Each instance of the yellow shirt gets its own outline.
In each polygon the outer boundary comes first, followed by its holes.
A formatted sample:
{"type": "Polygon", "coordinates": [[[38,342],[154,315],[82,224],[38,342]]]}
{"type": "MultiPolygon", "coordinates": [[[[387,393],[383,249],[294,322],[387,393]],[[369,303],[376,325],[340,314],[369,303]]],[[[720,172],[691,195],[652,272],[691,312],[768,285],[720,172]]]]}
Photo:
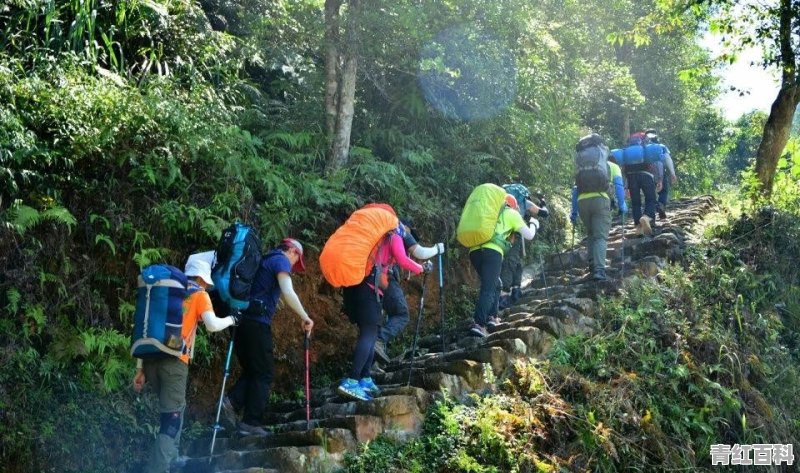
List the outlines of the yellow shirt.
{"type": "MultiPolygon", "coordinates": [[[[516,210],[507,206],[498,219],[495,229],[495,234],[501,235],[504,239],[508,239],[511,234],[519,231],[526,226],[521,214],[516,210]]],[[[471,248],[469,252],[482,248],[490,248],[504,255],[503,248],[491,241],[475,247],[471,248]]]]}

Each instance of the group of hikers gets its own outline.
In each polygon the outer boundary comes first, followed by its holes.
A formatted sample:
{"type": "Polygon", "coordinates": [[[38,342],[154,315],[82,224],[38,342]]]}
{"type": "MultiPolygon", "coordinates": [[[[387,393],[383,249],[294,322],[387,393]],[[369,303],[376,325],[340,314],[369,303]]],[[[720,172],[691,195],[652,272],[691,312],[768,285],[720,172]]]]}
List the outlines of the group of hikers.
{"type": "MultiPolygon", "coordinates": [[[[241,370],[237,381],[219,401],[227,426],[242,435],[267,436],[262,421],[274,375],[272,323],[281,299],[298,317],[307,337],[315,326],[294,289],[291,274],[305,271],[304,246],[295,238],[287,237],[265,255],[261,253],[261,243],[252,227],[237,223],[226,229],[216,250],[190,255],[183,272],[167,264],[144,267],[139,278],[132,355],[138,359],[132,387],[139,393],[147,383],[158,396],[160,428],[144,471],[164,473],[177,458],[185,408],[188,365],[193,353],[195,334],[199,321],[212,333],[234,326],[232,345],[241,370]]],[[[350,372],[335,389],[340,396],[366,402],[380,393],[371,373],[376,361],[390,363],[387,347],[409,324],[409,309],[401,283],[403,270],[415,275],[433,271],[432,259],[445,253],[444,241],[424,247],[411,219],[399,218],[391,205],[375,202],[355,211],[327,241],[319,257],[321,273],[331,285],[342,290],[343,312],[358,329],[350,372]]],[[[570,219],[574,226],[579,215],[585,227],[589,270],[583,281],[606,281],[606,248],[614,207],[623,218],[627,212],[626,193],[628,189],[637,236],[652,235],[656,216],[664,220],[670,186],[677,181],[669,150],[659,142],[655,129],[632,134],[624,148],[610,151],[598,133],[583,137],[576,147],[576,170],[570,219]]],[[[532,240],[549,211],[542,193],[532,194],[524,184],[483,184],[474,189],[465,203],[455,237],[469,252],[469,259],[481,282],[469,335],[485,338],[500,322],[501,310],[522,298],[522,278],[525,240],[532,240]]]]}

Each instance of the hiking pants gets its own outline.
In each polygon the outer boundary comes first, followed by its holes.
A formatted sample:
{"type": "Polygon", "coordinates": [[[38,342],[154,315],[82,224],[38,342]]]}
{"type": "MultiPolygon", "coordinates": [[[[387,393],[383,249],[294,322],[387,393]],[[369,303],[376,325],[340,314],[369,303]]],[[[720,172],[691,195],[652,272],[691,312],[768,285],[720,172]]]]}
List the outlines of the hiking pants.
{"type": "Polygon", "coordinates": [[[663,177],[662,184],[662,190],[658,194],[658,202],[666,212],[666,206],[668,202],[671,183],[671,178],[667,172],[665,172],[663,177]]]}
{"type": "Polygon", "coordinates": [[[611,224],[611,219],[610,200],[604,197],[600,196],[578,200],[578,207],[579,215],[586,228],[587,235],[587,250],[590,269],[593,273],[599,270],[604,270],[607,247],[607,239],[611,224]]]}
{"type": "Polygon", "coordinates": [[[242,369],[241,375],[228,395],[234,406],[244,408],[242,422],[251,425],[260,425],[267,402],[274,375],[273,340],[270,325],[262,323],[252,319],[244,318],[236,331],[234,345],[237,358],[242,369]]]}
{"type": "Polygon", "coordinates": [[[477,272],[480,280],[480,287],[479,294],[474,313],[474,322],[482,327],[486,326],[489,318],[494,316],[498,313],[498,308],[500,289],[501,284],[499,279],[503,260],[503,255],[494,249],[488,248],[480,248],[469,253],[470,261],[477,272]]]}
{"type": "Polygon", "coordinates": [[[376,295],[375,289],[365,280],[358,285],[344,288],[343,293],[345,311],[350,321],[358,326],[359,332],[353,354],[353,364],[349,378],[357,380],[367,377],[371,377],[371,370],[374,360],[374,347],[378,337],[379,324],[381,320],[381,305],[376,295]]]}
{"type": "Polygon", "coordinates": [[[505,291],[509,291],[511,287],[520,287],[523,269],[523,239],[518,233],[510,250],[504,255],[503,259],[501,272],[502,288],[505,291]]]}
{"type": "Polygon", "coordinates": [[[642,214],[642,208],[641,193],[644,193],[644,214],[648,216],[651,220],[655,219],[656,198],[655,186],[655,182],[652,174],[644,171],[627,173],[628,185],[630,191],[632,212],[635,225],[638,224],[642,214]]]}
{"type": "Polygon", "coordinates": [[[179,446],[183,420],[183,414],[186,404],[186,389],[188,377],[188,365],[175,356],[163,359],[145,360],[143,365],[146,381],[158,396],[159,402],[159,412],[162,417],[162,425],[159,433],[154,443],[145,469],[145,473],[169,473],[170,465],[179,455],[179,446]],[[178,428],[174,436],[165,433],[164,415],[175,414],[180,418],[174,428],[178,428]]]}
{"type": "Polygon", "coordinates": [[[383,295],[382,306],[387,315],[387,319],[384,325],[380,329],[378,337],[382,342],[387,342],[394,338],[406,327],[410,320],[408,304],[402,288],[399,282],[395,271],[392,270],[389,276],[389,284],[387,289],[383,290],[383,295]]]}

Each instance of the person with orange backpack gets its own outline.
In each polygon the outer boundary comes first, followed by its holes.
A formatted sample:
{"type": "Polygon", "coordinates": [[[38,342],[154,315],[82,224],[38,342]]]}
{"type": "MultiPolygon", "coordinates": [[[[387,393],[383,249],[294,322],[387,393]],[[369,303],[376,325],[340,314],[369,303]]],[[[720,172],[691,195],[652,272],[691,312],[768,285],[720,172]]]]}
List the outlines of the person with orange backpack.
{"type": "Polygon", "coordinates": [[[487,183],[476,187],[468,198],[457,227],[456,236],[461,244],[470,248],[470,260],[480,279],[480,290],[473,317],[473,324],[469,331],[480,337],[488,336],[487,326],[491,320],[493,326],[498,323],[497,316],[501,284],[500,277],[504,254],[513,246],[509,239],[518,232],[525,240],[532,240],[538,227],[538,221],[532,220],[531,225],[527,227],[519,210],[515,197],[499,186],[487,183]]]}
{"type": "Polygon", "coordinates": [[[343,288],[344,310],[350,321],[358,326],[359,334],[353,354],[353,363],[350,376],[342,381],[336,391],[342,396],[359,400],[371,400],[373,395],[379,392],[371,376],[371,369],[374,362],[374,351],[382,316],[381,300],[384,291],[389,285],[388,269],[395,263],[414,274],[419,274],[424,271],[429,272],[433,269],[430,261],[420,265],[408,257],[403,243],[404,228],[401,224],[386,237],[386,241],[377,248],[372,271],[359,285],[343,288]]]}
{"type": "MultiPolygon", "coordinates": [[[[149,306],[144,310],[150,317],[150,323],[154,323],[154,312],[165,306],[174,307],[183,314],[180,330],[181,347],[179,353],[173,353],[163,346],[159,349],[166,351],[141,354],[147,345],[152,343],[152,338],[137,338],[131,351],[137,358],[137,369],[133,379],[133,388],[137,393],[142,391],[147,382],[157,394],[160,414],[160,428],[144,470],[148,473],[164,473],[170,471],[171,464],[177,459],[186,401],[186,389],[188,377],[188,365],[193,355],[195,335],[198,323],[202,321],[208,331],[215,332],[238,324],[239,318],[235,315],[222,318],[216,316],[206,289],[213,286],[210,263],[200,258],[189,257],[184,274],[171,266],[156,265],[145,268],[140,286],[140,296],[137,301],[137,313],[141,304],[149,306]],[[171,292],[168,304],[159,304],[158,287],[177,290],[180,277],[186,282],[185,297],[180,305],[180,299],[172,300],[178,292],[171,292]],[[172,274],[147,288],[147,269],[157,267],[168,269],[172,274]]],[[[150,346],[160,345],[155,343],[150,346]]]]}
{"type": "Polygon", "coordinates": [[[353,363],[349,376],[343,379],[336,392],[345,398],[368,401],[380,390],[371,378],[371,373],[382,315],[381,300],[384,291],[388,286],[390,267],[396,263],[402,268],[416,274],[432,270],[432,263],[419,264],[408,258],[403,242],[405,228],[400,222],[393,208],[387,204],[373,203],[354,211],[344,224],[338,228],[325,244],[320,255],[320,268],[326,280],[335,288],[343,288],[343,310],[352,324],[358,325],[359,333],[353,353],[353,363]]]}

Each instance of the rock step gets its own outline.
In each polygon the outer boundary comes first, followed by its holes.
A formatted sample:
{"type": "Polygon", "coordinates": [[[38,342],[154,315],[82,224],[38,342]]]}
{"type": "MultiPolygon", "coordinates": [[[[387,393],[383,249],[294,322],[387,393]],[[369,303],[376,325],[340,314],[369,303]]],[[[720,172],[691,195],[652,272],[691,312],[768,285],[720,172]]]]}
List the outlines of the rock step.
{"type": "Polygon", "coordinates": [[[187,462],[177,473],[191,473],[233,471],[242,472],[269,472],[278,471],[282,473],[303,473],[311,471],[329,471],[336,465],[340,464],[343,458],[343,453],[328,453],[322,446],[283,446],[254,450],[241,450],[229,449],[217,455],[212,456],[209,462],[209,456],[190,458],[187,462]]]}

